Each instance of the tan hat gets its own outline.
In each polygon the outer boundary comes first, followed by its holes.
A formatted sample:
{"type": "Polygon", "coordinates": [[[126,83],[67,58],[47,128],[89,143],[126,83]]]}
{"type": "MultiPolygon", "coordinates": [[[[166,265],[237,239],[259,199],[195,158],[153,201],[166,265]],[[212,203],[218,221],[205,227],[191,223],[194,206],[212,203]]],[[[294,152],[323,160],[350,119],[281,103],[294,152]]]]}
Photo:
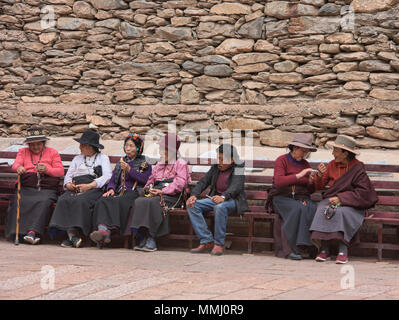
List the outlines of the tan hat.
{"type": "Polygon", "coordinates": [[[34,126],[27,130],[28,131],[28,135],[25,140],[24,143],[27,144],[34,142],[46,141],[49,140],[43,133],[43,128],[39,126],[34,126]]]}
{"type": "Polygon", "coordinates": [[[308,134],[300,133],[296,133],[293,138],[293,142],[292,140],[288,145],[292,145],[301,147],[305,148],[310,149],[310,152],[315,152],[318,150],[317,149],[313,144],[313,139],[312,135],[308,134]]]}
{"type": "Polygon", "coordinates": [[[355,146],[356,146],[356,142],[353,138],[346,136],[342,135],[338,135],[335,141],[336,142],[330,141],[326,144],[332,147],[336,147],[353,153],[357,155],[361,154],[359,152],[354,150],[355,146]]]}

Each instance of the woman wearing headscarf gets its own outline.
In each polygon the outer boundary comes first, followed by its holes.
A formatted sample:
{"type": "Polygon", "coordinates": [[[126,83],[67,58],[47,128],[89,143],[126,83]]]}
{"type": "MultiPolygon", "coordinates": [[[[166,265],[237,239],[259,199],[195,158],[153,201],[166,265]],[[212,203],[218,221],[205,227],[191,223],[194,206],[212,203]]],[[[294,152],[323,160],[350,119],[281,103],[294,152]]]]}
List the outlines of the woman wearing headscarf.
{"type": "Polygon", "coordinates": [[[142,154],[144,146],[143,138],[138,133],[131,133],[126,138],[124,142],[124,149],[126,156],[117,162],[110,181],[107,186],[107,190],[97,202],[94,209],[93,218],[93,226],[97,226],[98,229],[90,234],[90,238],[97,243],[99,247],[110,242],[111,229],[119,229],[120,234],[123,235],[127,225],[130,209],[142,189],[146,183],[152,171],[151,165],[142,154]]]}
{"type": "MultiPolygon", "coordinates": [[[[20,208],[19,231],[26,243],[37,244],[40,242],[40,235],[43,235],[46,226],[51,212],[51,206],[57,199],[58,187],[60,183],[60,179],[64,174],[64,170],[58,150],[46,146],[47,137],[42,132],[42,128],[38,127],[32,127],[28,132],[28,136],[24,142],[29,146],[19,150],[15,161],[12,167],[20,176],[21,185],[20,196],[20,208]]],[[[7,238],[11,237],[15,237],[16,231],[17,196],[16,195],[10,203],[8,210],[5,234],[7,238]]]]}
{"type": "Polygon", "coordinates": [[[80,143],[80,148],[81,154],[74,157],[70,166],[64,179],[64,188],[67,191],[59,198],[50,222],[49,228],[67,231],[68,238],[62,242],[61,246],[66,247],[80,247],[82,242],[80,232],[87,236],[91,230],[92,224],[92,214],[96,201],[103,195],[103,188],[109,181],[112,175],[112,170],[108,156],[101,154],[99,149],[105,148],[99,141],[100,136],[96,131],[88,130],[82,134],[81,138],[74,138],[74,140],[80,143]]]}
{"type": "Polygon", "coordinates": [[[334,142],[328,142],[327,144],[333,147],[333,153],[334,159],[326,167],[322,162],[319,166],[317,175],[313,177],[315,186],[317,190],[324,189],[327,185],[329,188],[323,194],[323,200],[318,204],[316,213],[310,228],[312,241],[320,251],[319,255],[316,257],[316,261],[323,262],[330,259],[330,245],[332,240],[338,241],[339,245],[339,250],[336,260],[336,264],[344,264],[348,262],[348,248],[357,232],[364,221],[366,210],[374,206],[378,199],[376,192],[368,176],[363,163],[355,158],[360,153],[355,150],[356,141],[350,137],[339,135],[334,142]]]}
{"type": "Polygon", "coordinates": [[[276,256],[296,260],[301,260],[303,254],[313,246],[310,240],[310,235],[309,228],[316,210],[316,204],[310,199],[310,195],[314,192],[314,185],[310,183],[310,174],[312,170],[309,163],[305,159],[309,153],[318,151],[312,144],[312,136],[308,134],[297,133],[288,145],[290,152],[277,158],[275,164],[273,182],[272,188],[269,190],[266,205],[267,211],[278,213],[278,217],[274,224],[275,252],[276,256]]]}
{"type": "Polygon", "coordinates": [[[152,173],[147,182],[144,189],[146,193],[145,196],[141,196],[136,200],[133,208],[131,209],[133,213],[131,227],[133,231],[138,231],[143,237],[139,245],[134,248],[136,250],[151,252],[157,250],[156,242],[155,238],[165,235],[169,233],[169,215],[167,214],[168,208],[180,206],[183,202],[183,192],[185,187],[191,182],[191,178],[187,162],[180,157],[178,152],[181,142],[179,138],[174,134],[167,134],[159,141],[161,159],[153,169],[152,173]]]}

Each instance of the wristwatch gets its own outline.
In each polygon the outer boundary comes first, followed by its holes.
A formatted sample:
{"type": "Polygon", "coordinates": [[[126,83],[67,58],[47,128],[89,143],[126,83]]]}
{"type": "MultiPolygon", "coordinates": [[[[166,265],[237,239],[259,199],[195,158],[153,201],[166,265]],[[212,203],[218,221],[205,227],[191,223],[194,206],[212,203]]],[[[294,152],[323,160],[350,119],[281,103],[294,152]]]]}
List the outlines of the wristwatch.
{"type": "Polygon", "coordinates": [[[221,195],[221,199],[222,197],[225,201],[225,196],[221,195]]]}

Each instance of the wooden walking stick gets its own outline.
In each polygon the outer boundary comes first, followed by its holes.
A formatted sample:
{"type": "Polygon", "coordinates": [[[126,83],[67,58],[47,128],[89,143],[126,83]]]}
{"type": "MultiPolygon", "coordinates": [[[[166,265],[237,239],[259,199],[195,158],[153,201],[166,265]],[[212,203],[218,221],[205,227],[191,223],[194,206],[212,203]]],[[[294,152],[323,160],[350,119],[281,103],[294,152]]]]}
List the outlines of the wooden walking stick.
{"type": "Polygon", "coordinates": [[[20,210],[20,197],[21,199],[20,193],[21,185],[20,178],[20,174],[18,174],[18,178],[17,193],[17,209],[16,226],[16,230],[15,241],[15,245],[19,245],[19,228],[20,210]]]}

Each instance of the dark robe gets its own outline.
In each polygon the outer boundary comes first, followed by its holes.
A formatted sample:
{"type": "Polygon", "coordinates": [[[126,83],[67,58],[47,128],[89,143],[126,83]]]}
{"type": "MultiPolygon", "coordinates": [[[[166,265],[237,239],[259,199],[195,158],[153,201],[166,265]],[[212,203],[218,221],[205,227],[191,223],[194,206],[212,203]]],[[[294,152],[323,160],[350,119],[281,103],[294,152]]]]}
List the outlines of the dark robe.
{"type": "Polygon", "coordinates": [[[334,185],[329,188],[323,195],[324,200],[319,203],[314,219],[310,228],[312,233],[311,240],[319,249],[321,245],[321,240],[342,240],[346,245],[350,245],[352,241],[364,220],[366,209],[373,207],[378,200],[377,194],[368,176],[363,163],[359,162],[351,168],[344,174],[335,181],[334,185]],[[337,209],[335,215],[329,220],[326,219],[324,213],[325,209],[329,204],[328,198],[334,197],[339,196],[341,204],[337,209]]]}

